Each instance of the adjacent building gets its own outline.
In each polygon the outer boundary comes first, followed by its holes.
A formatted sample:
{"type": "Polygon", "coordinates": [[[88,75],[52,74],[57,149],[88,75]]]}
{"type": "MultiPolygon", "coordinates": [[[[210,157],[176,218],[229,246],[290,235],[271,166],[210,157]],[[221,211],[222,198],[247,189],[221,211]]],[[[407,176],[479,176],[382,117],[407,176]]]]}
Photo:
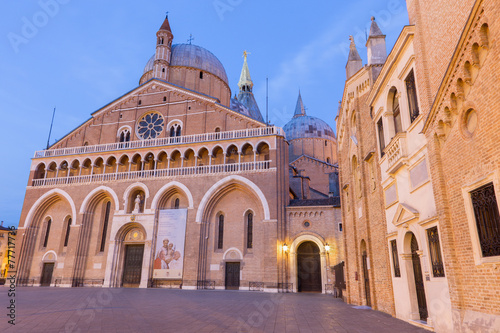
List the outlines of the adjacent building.
{"type": "Polygon", "coordinates": [[[376,29],[373,21],[368,42],[368,65],[363,67],[352,45],[347,66],[348,78],[337,124],[339,136],[339,160],[346,248],[359,242],[359,220],[368,225],[372,220],[359,209],[358,215],[349,214],[348,200],[354,200],[352,207],[366,202],[372,214],[381,213],[367,237],[367,256],[346,252],[348,298],[352,303],[370,305],[417,325],[438,332],[500,332],[500,283],[498,271],[500,262],[500,218],[498,204],[498,129],[500,122],[497,111],[500,98],[494,87],[498,79],[499,48],[496,42],[500,33],[500,26],[491,19],[500,13],[500,5],[494,1],[470,0],[455,2],[451,1],[407,0],[410,26],[404,27],[392,50],[376,75],[366,77],[366,93],[362,85],[354,90],[352,81],[373,67],[373,47],[372,38],[376,29]],[[374,281],[374,293],[385,288],[392,291],[392,307],[383,308],[376,302],[368,302],[371,283],[361,286],[357,275],[349,274],[353,266],[356,273],[367,260],[366,276],[388,276],[390,281],[374,281]],[[372,151],[360,163],[358,150],[352,150],[359,145],[372,151]],[[386,265],[369,265],[380,252],[386,256],[386,265]],[[370,188],[378,188],[381,202],[371,202],[370,188]],[[349,190],[353,182],[360,193],[353,199],[349,190]],[[372,177],[369,164],[374,160],[375,173],[372,177]],[[383,233],[376,234],[377,227],[383,227],[383,233]],[[373,184],[364,179],[375,179],[373,184]]]}

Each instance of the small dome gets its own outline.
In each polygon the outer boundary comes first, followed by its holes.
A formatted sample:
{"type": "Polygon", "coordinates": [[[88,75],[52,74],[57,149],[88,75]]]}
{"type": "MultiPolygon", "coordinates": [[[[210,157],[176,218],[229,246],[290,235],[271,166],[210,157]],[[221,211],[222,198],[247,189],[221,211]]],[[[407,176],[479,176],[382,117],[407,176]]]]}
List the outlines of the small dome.
{"type": "Polygon", "coordinates": [[[303,116],[295,117],[286,124],[283,128],[286,134],[286,139],[291,140],[303,138],[315,138],[332,140],[336,141],[335,135],[331,127],[327,123],[320,119],[315,117],[305,115],[303,116]]]}
{"type": "MultiPolygon", "coordinates": [[[[228,80],[226,72],[222,64],[214,54],[202,47],[190,44],[176,44],[172,46],[172,52],[170,66],[188,67],[202,70],[210,73],[218,77],[228,84],[228,80]]],[[[144,74],[153,70],[155,55],[153,55],[147,63],[144,69],[144,74]]]]}
{"type": "Polygon", "coordinates": [[[148,72],[153,70],[154,62],[155,58],[155,54],[153,54],[153,55],[148,61],[144,69],[143,75],[144,74],[148,72]]]}

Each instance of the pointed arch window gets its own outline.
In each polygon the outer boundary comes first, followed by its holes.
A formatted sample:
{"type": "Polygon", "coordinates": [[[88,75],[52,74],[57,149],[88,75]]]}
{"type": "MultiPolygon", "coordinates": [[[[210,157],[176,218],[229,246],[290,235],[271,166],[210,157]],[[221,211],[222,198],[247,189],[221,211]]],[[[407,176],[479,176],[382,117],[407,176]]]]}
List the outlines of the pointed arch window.
{"type": "Polygon", "coordinates": [[[180,202],[179,198],[176,198],[174,202],[174,209],[179,209],[180,202]]]}
{"type": "Polygon", "coordinates": [[[48,241],[51,225],[51,219],[50,219],[47,221],[45,235],[43,245],[44,248],[47,247],[48,241]]]}
{"type": "Polygon", "coordinates": [[[180,124],[175,124],[170,127],[170,137],[180,137],[182,133],[182,129],[180,124]]]}
{"type": "Polygon", "coordinates": [[[381,157],[383,157],[385,154],[384,150],[385,148],[384,129],[383,126],[382,118],[380,118],[377,123],[378,137],[379,141],[379,145],[381,157]]]}
{"type": "Polygon", "coordinates": [[[67,247],[69,239],[70,231],[70,227],[72,223],[72,219],[70,217],[67,222],[65,238],[64,243],[64,247],[67,247]]]}
{"type": "Polygon", "coordinates": [[[105,211],[103,226],[102,231],[101,241],[100,248],[100,252],[104,252],[105,247],[106,243],[106,237],[108,226],[110,212],[110,208],[111,204],[109,200],[106,204],[105,211]]]}
{"type": "Polygon", "coordinates": [[[398,92],[394,91],[393,95],[393,99],[392,103],[393,107],[393,114],[394,124],[395,134],[402,132],[402,126],[400,108],[398,96],[398,92]]]}
{"type": "Polygon", "coordinates": [[[130,140],[130,131],[127,127],[127,129],[123,129],[120,133],[119,138],[119,142],[121,143],[125,142],[129,142],[130,140]]]}
{"type": "Polygon", "coordinates": [[[249,249],[253,248],[253,215],[251,212],[247,214],[247,248],[249,249]]]}
{"type": "Polygon", "coordinates": [[[223,243],[224,225],[224,215],[220,214],[218,220],[218,241],[217,248],[219,249],[223,249],[223,243]]]}

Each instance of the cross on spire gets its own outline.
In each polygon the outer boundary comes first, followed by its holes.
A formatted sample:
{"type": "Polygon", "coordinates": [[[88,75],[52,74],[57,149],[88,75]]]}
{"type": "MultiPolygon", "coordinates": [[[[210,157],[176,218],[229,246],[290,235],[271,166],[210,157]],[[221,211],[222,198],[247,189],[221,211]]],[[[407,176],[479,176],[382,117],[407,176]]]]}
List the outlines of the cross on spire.
{"type": "Polygon", "coordinates": [[[252,54],[250,53],[245,50],[243,53],[243,58],[244,56],[245,60],[247,59],[247,55],[252,54]]]}
{"type": "Polygon", "coordinates": [[[193,40],[194,40],[194,38],[191,33],[190,36],[188,40],[187,40],[190,45],[191,45],[193,40]]]}
{"type": "Polygon", "coordinates": [[[166,14],[166,18],[168,18],[169,11],[167,11],[166,14]]]}

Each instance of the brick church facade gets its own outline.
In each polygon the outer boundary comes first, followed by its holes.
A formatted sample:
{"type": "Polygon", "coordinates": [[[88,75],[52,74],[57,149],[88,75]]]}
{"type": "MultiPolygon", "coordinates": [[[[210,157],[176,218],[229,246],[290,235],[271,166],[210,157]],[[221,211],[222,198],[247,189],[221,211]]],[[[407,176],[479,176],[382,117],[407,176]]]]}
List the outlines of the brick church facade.
{"type": "Polygon", "coordinates": [[[336,158],[336,139],[331,128],[319,119],[307,116],[300,94],[295,115],[289,124],[289,132],[264,122],[252,92],[253,86],[245,54],[238,95],[233,99],[224,67],[210,51],[192,44],[173,44],[173,34],[167,17],[156,35],[156,52],[146,65],[138,87],[93,113],[91,118],[46,150],[36,152],[32,162],[17,241],[20,260],[17,268],[19,285],[133,287],[173,287],[185,289],[207,288],[279,291],[305,291],[330,292],[335,281],[332,267],[342,263],[344,250],[341,227],[336,158]],[[304,136],[302,127],[307,125],[315,130],[304,136]]]}

